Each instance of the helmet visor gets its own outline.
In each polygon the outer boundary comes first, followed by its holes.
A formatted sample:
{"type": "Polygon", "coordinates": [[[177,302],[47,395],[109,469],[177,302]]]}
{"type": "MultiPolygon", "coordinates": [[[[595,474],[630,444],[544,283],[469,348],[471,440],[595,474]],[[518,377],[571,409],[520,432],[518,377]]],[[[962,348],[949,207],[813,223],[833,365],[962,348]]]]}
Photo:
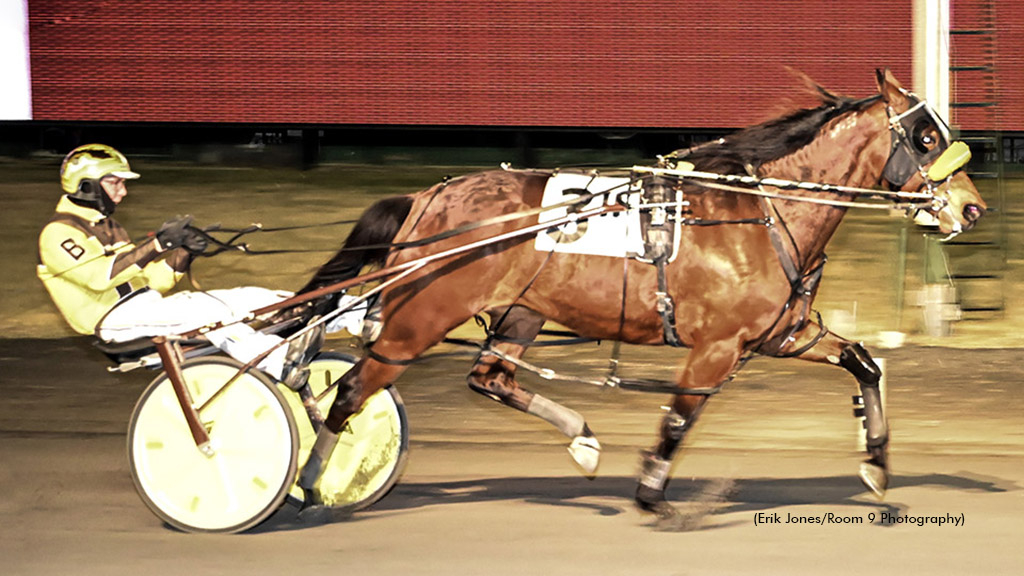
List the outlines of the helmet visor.
{"type": "Polygon", "coordinates": [[[132,171],[124,170],[119,170],[110,172],[104,176],[113,176],[127,180],[132,179],[136,179],[140,178],[140,174],[136,173],[132,171]]]}

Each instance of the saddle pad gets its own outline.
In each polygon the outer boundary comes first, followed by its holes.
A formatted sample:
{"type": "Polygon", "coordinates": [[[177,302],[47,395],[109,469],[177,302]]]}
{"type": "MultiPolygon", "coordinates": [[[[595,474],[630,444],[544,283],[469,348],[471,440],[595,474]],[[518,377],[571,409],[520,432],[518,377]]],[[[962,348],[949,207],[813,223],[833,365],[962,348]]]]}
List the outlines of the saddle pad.
{"type": "MultiPolygon", "coordinates": [[[[642,257],[644,253],[644,244],[641,232],[639,209],[632,208],[622,212],[617,212],[594,217],[578,222],[572,222],[538,233],[534,248],[538,251],[617,257],[642,257]]],[[[635,207],[640,201],[640,191],[630,189],[630,179],[625,177],[607,177],[584,174],[560,173],[548,179],[542,199],[542,207],[557,205],[588,193],[599,192],[609,192],[592,198],[584,207],[571,206],[573,212],[619,203],[635,207]]],[[[537,219],[540,224],[565,217],[569,210],[568,206],[542,212],[537,219]]]]}

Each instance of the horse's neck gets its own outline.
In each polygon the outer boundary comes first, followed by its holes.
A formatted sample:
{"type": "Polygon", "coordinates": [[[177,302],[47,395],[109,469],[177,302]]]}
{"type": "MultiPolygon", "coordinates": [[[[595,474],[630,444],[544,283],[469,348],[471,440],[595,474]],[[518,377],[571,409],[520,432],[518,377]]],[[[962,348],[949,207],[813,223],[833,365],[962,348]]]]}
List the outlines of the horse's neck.
{"type": "MultiPolygon", "coordinates": [[[[785,179],[859,187],[870,187],[878,182],[881,169],[868,159],[869,148],[877,138],[862,125],[858,127],[856,122],[840,118],[824,128],[820,137],[807,146],[793,154],[765,165],[761,175],[785,179]]],[[[804,265],[809,266],[822,254],[846,213],[846,208],[803,202],[773,201],[773,205],[797,244],[804,265]]],[[[794,194],[839,200],[851,200],[851,196],[816,192],[794,192],[794,194]]],[[[876,122],[870,118],[862,118],[860,122],[876,122]]]]}

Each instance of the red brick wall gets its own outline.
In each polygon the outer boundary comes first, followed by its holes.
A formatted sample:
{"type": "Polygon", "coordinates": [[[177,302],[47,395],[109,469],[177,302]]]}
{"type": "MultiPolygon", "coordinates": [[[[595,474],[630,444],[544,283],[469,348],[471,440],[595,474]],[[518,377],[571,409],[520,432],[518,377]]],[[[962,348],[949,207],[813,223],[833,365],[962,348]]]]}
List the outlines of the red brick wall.
{"type": "Polygon", "coordinates": [[[995,106],[953,108],[952,124],[971,129],[997,129],[1019,131],[1024,129],[1024,11],[1019,3],[994,0],[952,0],[951,17],[951,29],[986,33],[976,34],[953,34],[951,38],[950,55],[952,66],[988,66],[990,70],[966,70],[952,73],[951,102],[990,102],[995,106]]]}
{"type": "Polygon", "coordinates": [[[209,0],[202,2],[29,0],[34,118],[38,120],[386,125],[729,128],[761,121],[782,111],[800,84],[783,67],[798,68],[834,91],[860,97],[875,92],[873,68],[887,65],[909,87],[912,81],[911,0],[759,0],[602,0],[576,1],[542,0],[351,0],[329,1],[209,0]]]}

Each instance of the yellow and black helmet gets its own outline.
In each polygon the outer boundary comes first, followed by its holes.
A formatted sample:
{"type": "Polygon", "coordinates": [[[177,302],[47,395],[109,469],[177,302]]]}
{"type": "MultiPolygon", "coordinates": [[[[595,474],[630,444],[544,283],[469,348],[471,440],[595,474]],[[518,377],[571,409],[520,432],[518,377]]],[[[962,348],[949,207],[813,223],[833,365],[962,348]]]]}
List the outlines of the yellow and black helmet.
{"type": "Polygon", "coordinates": [[[126,157],[114,148],[101,144],[87,144],[76,148],[66,155],[60,168],[60,178],[63,191],[72,198],[93,206],[107,214],[113,212],[113,205],[99,184],[101,178],[111,175],[126,179],[137,179],[141,175],[132,171],[126,157]]]}

